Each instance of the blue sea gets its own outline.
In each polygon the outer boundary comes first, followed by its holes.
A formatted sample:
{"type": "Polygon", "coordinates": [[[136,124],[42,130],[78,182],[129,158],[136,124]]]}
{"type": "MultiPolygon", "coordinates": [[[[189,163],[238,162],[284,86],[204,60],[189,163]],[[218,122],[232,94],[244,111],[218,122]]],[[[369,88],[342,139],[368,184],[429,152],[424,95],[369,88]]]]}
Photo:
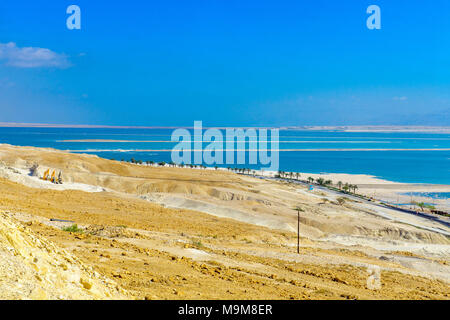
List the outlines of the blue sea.
{"type": "MultiPolygon", "coordinates": [[[[450,134],[410,133],[310,131],[280,130],[279,139],[280,158],[279,162],[280,170],[287,171],[317,173],[337,173],[366,174],[396,182],[415,183],[450,184],[450,151],[441,149],[450,149],[450,134]]],[[[49,147],[79,153],[95,154],[101,157],[118,160],[128,160],[132,158],[145,161],[171,161],[171,152],[160,150],[171,150],[176,143],[171,141],[172,129],[127,129],[105,128],[0,128],[0,143],[22,146],[49,147]],[[67,140],[121,140],[121,142],[76,142],[67,140]]],[[[226,166],[259,169],[259,165],[225,165],[226,166]]]]}

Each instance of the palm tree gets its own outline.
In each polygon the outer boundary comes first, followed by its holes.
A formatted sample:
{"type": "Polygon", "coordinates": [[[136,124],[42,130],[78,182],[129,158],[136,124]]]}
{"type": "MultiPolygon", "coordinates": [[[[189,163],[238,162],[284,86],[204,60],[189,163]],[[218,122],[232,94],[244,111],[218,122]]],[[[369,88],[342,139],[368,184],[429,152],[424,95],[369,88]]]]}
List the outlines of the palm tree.
{"type": "Polygon", "coordinates": [[[295,176],[296,174],[296,179],[299,180],[300,174],[301,173],[296,172],[295,176]]]}
{"type": "Polygon", "coordinates": [[[347,192],[350,188],[350,185],[347,183],[345,183],[344,187],[343,185],[343,190],[347,192]]]}
{"type": "Polygon", "coordinates": [[[307,180],[311,183],[315,182],[314,181],[314,178],[310,177],[308,177],[307,180]]]}
{"type": "Polygon", "coordinates": [[[354,194],[356,194],[356,189],[357,191],[358,187],[357,185],[353,185],[354,194]]]}
{"type": "Polygon", "coordinates": [[[419,202],[421,203],[416,202],[413,202],[414,204],[418,206],[421,210],[422,211],[424,211],[424,208],[429,207],[423,202],[419,202]]]}
{"type": "Polygon", "coordinates": [[[316,182],[320,185],[324,185],[325,180],[324,179],[320,177],[321,178],[316,179],[316,182]]]}
{"type": "Polygon", "coordinates": [[[340,190],[341,190],[343,185],[342,181],[338,181],[337,185],[340,190]]]}

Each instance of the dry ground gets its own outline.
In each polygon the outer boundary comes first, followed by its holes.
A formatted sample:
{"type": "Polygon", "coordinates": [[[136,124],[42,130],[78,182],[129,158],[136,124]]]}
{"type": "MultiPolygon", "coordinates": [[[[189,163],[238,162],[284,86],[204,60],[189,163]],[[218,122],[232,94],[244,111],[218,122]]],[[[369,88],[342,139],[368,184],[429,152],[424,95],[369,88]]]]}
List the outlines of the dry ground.
{"type": "MultiPolygon", "coordinates": [[[[128,298],[147,299],[450,299],[450,287],[445,275],[449,275],[448,237],[441,233],[415,227],[416,220],[405,223],[385,219],[353,202],[338,205],[333,198],[320,194],[308,194],[297,186],[254,179],[220,171],[145,167],[51,150],[1,146],[0,158],[3,162],[3,176],[0,180],[0,211],[23,224],[26,229],[60,247],[103,276],[113,280],[128,293],[128,298]],[[38,162],[40,171],[51,168],[64,170],[65,188],[75,183],[103,188],[103,192],[89,192],[77,190],[54,190],[53,186],[23,173],[38,162]],[[296,254],[295,216],[294,205],[301,205],[305,211],[302,215],[302,233],[300,254],[296,254]],[[381,288],[373,291],[367,288],[368,269],[378,265],[381,269],[381,288]],[[333,242],[329,237],[362,239],[360,245],[351,245],[333,242]],[[83,233],[62,231],[73,222],[50,221],[51,219],[71,220],[83,229],[83,233]],[[389,243],[394,250],[382,250],[372,245],[365,245],[379,240],[381,245],[389,243]]],[[[443,228],[432,223],[422,222],[430,228],[443,228]]]]}

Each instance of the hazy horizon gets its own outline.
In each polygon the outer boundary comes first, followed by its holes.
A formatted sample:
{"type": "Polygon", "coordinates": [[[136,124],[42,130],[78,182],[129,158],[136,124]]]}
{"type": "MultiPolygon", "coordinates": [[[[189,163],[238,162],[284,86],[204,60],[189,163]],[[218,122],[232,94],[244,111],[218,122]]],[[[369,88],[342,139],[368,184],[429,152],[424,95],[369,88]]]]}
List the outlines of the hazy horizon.
{"type": "MultiPolygon", "coordinates": [[[[408,129],[408,128],[415,129],[413,128],[422,129],[450,129],[450,126],[416,125],[373,125],[369,124],[367,125],[302,125],[294,126],[296,125],[264,126],[231,126],[233,125],[225,126],[203,126],[203,128],[275,128],[307,130],[325,128],[336,128],[334,129],[343,128],[365,128],[369,129],[384,128],[395,128],[399,129],[403,128],[408,129]]],[[[168,129],[175,128],[193,128],[193,125],[179,126],[146,126],[124,125],[92,124],[48,123],[32,123],[10,122],[0,122],[0,127],[9,128],[7,127],[28,128],[109,128],[113,129],[130,128],[144,129],[149,128],[149,129],[156,128],[168,129]]]]}

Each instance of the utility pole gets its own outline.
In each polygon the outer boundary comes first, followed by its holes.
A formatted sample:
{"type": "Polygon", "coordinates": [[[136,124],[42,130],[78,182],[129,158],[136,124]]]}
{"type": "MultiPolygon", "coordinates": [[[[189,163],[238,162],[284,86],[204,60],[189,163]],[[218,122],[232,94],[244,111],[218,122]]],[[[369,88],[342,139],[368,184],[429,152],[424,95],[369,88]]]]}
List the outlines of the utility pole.
{"type": "Polygon", "coordinates": [[[298,206],[293,209],[297,211],[297,252],[299,255],[300,251],[299,249],[300,245],[300,212],[304,212],[304,210],[300,207],[298,206]]]}
{"type": "Polygon", "coordinates": [[[300,241],[299,237],[300,227],[300,211],[297,211],[298,215],[298,221],[297,236],[297,251],[298,255],[300,253],[299,250],[300,241]]]}

